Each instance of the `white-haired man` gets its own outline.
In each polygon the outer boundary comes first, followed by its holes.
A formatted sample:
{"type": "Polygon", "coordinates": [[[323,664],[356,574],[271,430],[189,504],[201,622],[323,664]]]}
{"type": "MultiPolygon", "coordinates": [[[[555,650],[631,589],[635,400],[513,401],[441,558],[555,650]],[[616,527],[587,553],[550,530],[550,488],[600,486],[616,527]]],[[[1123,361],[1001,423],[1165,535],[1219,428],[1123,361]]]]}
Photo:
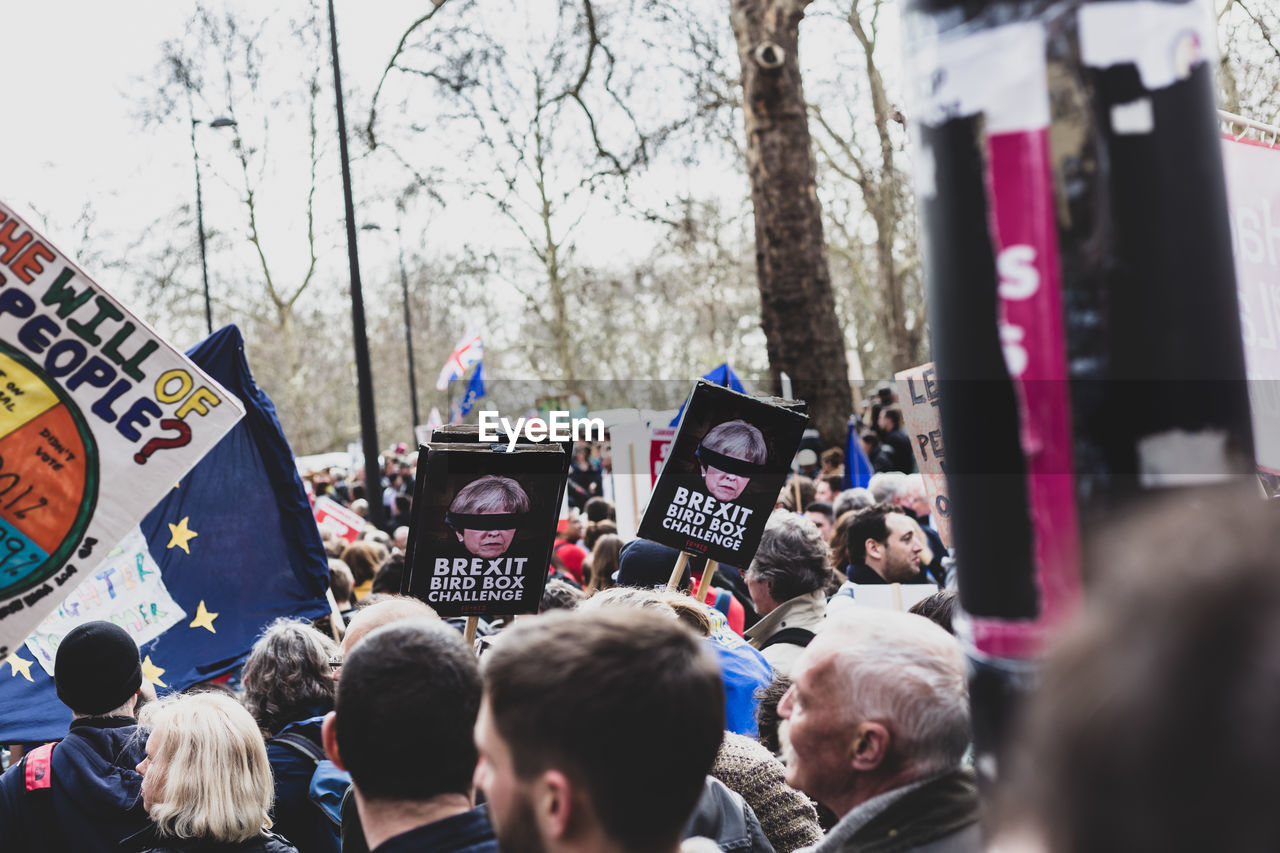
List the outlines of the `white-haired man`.
{"type": "Polygon", "coordinates": [[[854,617],[831,617],[791,670],[793,683],[778,705],[788,782],[830,808],[841,819],[812,853],[873,849],[881,853],[967,853],[980,850],[977,791],[972,772],[962,767],[970,732],[964,659],[957,641],[934,623],[915,615],[861,608],[854,617]]]}

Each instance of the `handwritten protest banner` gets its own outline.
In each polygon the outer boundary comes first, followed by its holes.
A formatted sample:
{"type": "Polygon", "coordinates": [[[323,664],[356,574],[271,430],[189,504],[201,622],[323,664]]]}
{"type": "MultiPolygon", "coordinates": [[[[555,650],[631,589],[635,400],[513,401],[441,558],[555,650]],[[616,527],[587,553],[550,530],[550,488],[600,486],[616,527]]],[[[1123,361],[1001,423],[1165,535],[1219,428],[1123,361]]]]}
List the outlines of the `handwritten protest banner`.
{"type": "Polygon", "coordinates": [[[931,508],[931,520],[947,548],[952,547],[950,512],[946,476],[946,459],[939,412],[939,392],[933,362],[895,374],[899,403],[903,413],[904,429],[912,439],[913,449],[919,470],[922,474],[931,508]]]}
{"type": "Polygon", "coordinates": [[[0,203],[0,660],[4,659],[86,575],[244,414],[240,402],[129,312],[9,208],[0,203]]]}
{"type": "Polygon", "coordinates": [[[27,639],[26,646],[47,674],[53,675],[57,648],[64,636],[80,623],[96,620],[110,621],[126,630],[140,648],[186,618],[186,613],[172,598],[162,580],[160,567],[150,553],[147,542],[140,529],[135,527],[128,535],[27,639]]]}
{"type": "Polygon", "coordinates": [[[1256,462],[1261,472],[1280,477],[1280,294],[1280,148],[1229,138],[1223,141],[1224,166],[1233,236],[1238,298],[1252,412],[1256,462]]]}

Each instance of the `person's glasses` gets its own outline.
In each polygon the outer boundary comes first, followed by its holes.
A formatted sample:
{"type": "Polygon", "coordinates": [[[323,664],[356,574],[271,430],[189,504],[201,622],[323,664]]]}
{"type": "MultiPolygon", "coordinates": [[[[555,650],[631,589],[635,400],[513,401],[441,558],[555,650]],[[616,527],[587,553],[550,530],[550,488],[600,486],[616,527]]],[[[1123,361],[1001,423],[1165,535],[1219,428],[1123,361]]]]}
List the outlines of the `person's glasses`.
{"type": "Polygon", "coordinates": [[[340,656],[336,656],[329,659],[328,664],[332,670],[337,670],[342,666],[343,662],[343,658],[340,656]]]}

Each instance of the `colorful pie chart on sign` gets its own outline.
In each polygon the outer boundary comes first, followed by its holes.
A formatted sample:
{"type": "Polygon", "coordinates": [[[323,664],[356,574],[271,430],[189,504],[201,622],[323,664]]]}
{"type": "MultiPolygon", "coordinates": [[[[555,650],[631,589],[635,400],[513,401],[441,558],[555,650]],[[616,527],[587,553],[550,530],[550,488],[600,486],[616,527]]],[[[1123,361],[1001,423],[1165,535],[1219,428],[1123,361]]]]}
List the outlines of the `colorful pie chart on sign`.
{"type": "Polygon", "coordinates": [[[83,536],[93,514],[98,492],[98,457],[95,442],[78,407],[55,381],[25,356],[0,341],[0,600],[13,597],[47,580],[66,563],[83,536]]]}

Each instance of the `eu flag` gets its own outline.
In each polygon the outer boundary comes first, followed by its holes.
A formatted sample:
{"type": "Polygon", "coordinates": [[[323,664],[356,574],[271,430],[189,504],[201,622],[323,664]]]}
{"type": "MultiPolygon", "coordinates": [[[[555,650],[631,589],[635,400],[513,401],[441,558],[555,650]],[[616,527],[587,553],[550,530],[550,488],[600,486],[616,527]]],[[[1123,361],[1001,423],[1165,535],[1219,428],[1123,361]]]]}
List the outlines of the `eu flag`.
{"type": "MultiPolygon", "coordinates": [[[[246,362],[242,334],[234,325],[219,330],[187,353],[191,358],[245,404],[246,415],[145,518],[140,526],[169,595],[187,614],[180,622],[141,648],[144,674],[163,693],[227,673],[241,664],[264,625],[281,616],[312,619],[326,613],[327,559],[308,500],[271,400],[256,386],[246,362]]],[[[53,683],[25,645],[0,664],[0,743],[36,743],[64,736],[72,714],[57,698],[53,683]]]]}
{"type": "MultiPolygon", "coordinates": [[[[717,385],[728,388],[739,393],[745,393],[745,389],[740,379],[728,363],[724,363],[703,376],[702,379],[717,385]]],[[[677,427],[688,402],[687,397],[670,424],[671,427],[677,427]]]]}

